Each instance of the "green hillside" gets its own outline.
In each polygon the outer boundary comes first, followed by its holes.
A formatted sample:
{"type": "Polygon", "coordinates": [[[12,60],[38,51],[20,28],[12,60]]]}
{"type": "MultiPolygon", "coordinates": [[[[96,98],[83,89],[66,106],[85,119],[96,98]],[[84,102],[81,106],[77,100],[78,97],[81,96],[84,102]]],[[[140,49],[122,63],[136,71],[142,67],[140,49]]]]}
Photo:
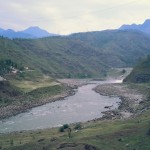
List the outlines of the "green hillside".
{"type": "Polygon", "coordinates": [[[39,39],[17,39],[11,40],[4,38],[0,37],[0,61],[10,60],[15,63],[19,66],[23,67],[27,67],[31,70],[36,70],[37,72],[47,74],[51,76],[59,78],[61,77],[70,78],[78,77],[76,78],[95,77],[101,77],[106,75],[109,68],[122,67],[130,67],[137,62],[138,59],[147,55],[150,54],[150,47],[149,40],[150,42],[150,37],[144,34],[137,32],[133,32],[113,30],[109,30],[107,31],[91,32],[83,33],[79,33],[73,34],[69,36],[55,37],[51,37],[39,39]]]}
{"type": "Polygon", "coordinates": [[[101,60],[107,64],[112,67],[124,67],[128,66],[129,67],[133,66],[133,64],[137,63],[137,60],[142,57],[148,55],[146,54],[150,54],[150,46],[149,41],[150,37],[140,32],[134,31],[129,31],[111,30],[107,30],[103,31],[99,31],[83,33],[79,33],[71,35],[72,38],[75,39],[79,39],[82,41],[87,43],[96,48],[96,50],[102,54],[100,58],[101,58],[101,60]]]}
{"type": "Polygon", "coordinates": [[[150,55],[148,55],[147,58],[146,58],[142,60],[135,66],[133,70],[130,74],[125,80],[124,78],[124,82],[130,82],[141,83],[145,83],[150,82],[150,55]]]}

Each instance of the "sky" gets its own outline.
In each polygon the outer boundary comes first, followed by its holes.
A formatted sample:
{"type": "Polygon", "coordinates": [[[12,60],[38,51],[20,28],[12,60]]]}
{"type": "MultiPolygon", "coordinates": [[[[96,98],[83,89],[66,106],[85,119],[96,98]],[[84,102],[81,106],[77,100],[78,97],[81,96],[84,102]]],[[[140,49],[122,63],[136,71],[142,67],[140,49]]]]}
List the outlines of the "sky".
{"type": "Polygon", "coordinates": [[[68,34],[77,32],[96,31],[119,28],[122,24],[133,24],[131,23],[142,24],[146,19],[150,19],[150,0],[0,0],[0,28],[7,29],[13,29],[17,31],[23,30],[31,26],[38,26],[41,28],[46,30],[51,33],[64,34],[68,34]]]}

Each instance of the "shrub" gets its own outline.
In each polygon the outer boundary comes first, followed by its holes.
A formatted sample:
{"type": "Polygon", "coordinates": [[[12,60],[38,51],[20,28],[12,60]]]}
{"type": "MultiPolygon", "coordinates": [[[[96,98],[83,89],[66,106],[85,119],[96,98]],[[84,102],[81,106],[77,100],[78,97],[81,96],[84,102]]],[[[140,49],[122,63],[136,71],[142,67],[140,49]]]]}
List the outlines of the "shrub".
{"type": "Polygon", "coordinates": [[[81,124],[79,123],[77,123],[74,128],[74,129],[78,130],[81,129],[81,124]]]}
{"type": "Polygon", "coordinates": [[[64,127],[63,126],[59,128],[59,132],[64,132],[64,127]]]}
{"type": "Polygon", "coordinates": [[[14,142],[12,138],[10,141],[10,145],[13,146],[14,144],[14,142]]]}
{"type": "Polygon", "coordinates": [[[147,135],[149,135],[150,137],[150,128],[147,133],[147,135]]]}
{"type": "Polygon", "coordinates": [[[69,128],[69,125],[68,124],[64,124],[63,127],[65,129],[69,128]]]}

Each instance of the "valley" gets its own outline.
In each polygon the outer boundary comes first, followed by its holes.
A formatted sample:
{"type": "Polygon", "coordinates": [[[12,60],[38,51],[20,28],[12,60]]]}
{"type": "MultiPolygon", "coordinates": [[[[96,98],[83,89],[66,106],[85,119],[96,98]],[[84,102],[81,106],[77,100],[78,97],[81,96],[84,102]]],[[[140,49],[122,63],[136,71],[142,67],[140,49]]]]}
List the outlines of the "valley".
{"type": "Polygon", "coordinates": [[[66,36],[59,36],[34,39],[11,39],[0,37],[0,115],[2,128],[3,132],[0,135],[0,149],[11,150],[23,150],[60,149],[64,150],[75,149],[87,150],[110,149],[149,150],[150,146],[149,131],[150,102],[149,101],[150,96],[149,73],[149,61],[150,47],[149,42],[150,38],[149,35],[136,31],[105,30],[107,31],[100,31],[81,33],[77,33],[66,36]],[[66,124],[71,128],[70,136],[67,129],[61,132],[60,127],[55,127],[59,124],[63,125],[66,124]],[[52,111],[58,112],[57,118],[64,119],[55,123],[55,113],[50,117],[49,113],[51,113],[48,106],[50,106],[52,111]],[[64,102],[71,97],[74,97],[75,107],[73,101],[69,100],[67,108],[63,109],[64,102]],[[74,113],[79,112],[78,119],[71,115],[70,108],[74,113]],[[13,124],[20,121],[19,116],[25,121],[19,126],[13,124]],[[79,103],[83,103],[81,109],[74,110],[79,103]],[[123,80],[123,83],[113,83],[112,80],[119,80],[123,80]],[[31,127],[32,123],[24,119],[33,120],[35,124],[31,127]],[[45,121],[40,121],[39,117],[44,119],[44,114],[46,117],[45,121]],[[4,131],[10,126],[10,133],[4,131]],[[70,110],[66,114],[61,112],[66,110],[70,110]],[[85,116],[80,117],[84,109],[85,116]],[[9,122],[9,117],[16,118],[9,122]],[[93,97],[98,97],[95,102],[93,97]],[[54,121],[48,118],[54,117],[54,121]],[[65,120],[66,116],[71,119],[65,120]],[[100,96],[103,101],[100,103],[100,96]],[[84,97],[84,92],[88,95],[84,97]],[[90,87],[88,92],[87,87],[90,87]],[[112,100],[110,104],[109,100],[112,100]]]}

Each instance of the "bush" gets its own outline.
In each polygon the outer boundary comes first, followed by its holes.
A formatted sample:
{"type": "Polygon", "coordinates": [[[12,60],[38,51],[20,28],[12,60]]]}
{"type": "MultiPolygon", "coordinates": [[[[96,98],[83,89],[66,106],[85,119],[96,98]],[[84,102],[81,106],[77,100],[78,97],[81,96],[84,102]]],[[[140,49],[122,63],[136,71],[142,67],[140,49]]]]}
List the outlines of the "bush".
{"type": "Polygon", "coordinates": [[[64,124],[63,127],[65,129],[69,128],[69,125],[68,124],[64,124]]]}
{"type": "Polygon", "coordinates": [[[10,141],[10,145],[13,146],[14,144],[14,142],[12,138],[10,141]]]}
{"type": "Polygon", "coordinates": [[[78,130],[81,129],[81,124],[79,123],[77,123],[74,128],[74,129],[78,130]]]}
{"type": "Polygon", "coordinates": [[[59,128],[59,132],[64,132],[64,127],[63,126],[59,128]]]}
{"type": "Polygon", "coordinates": [[[147,133],[147,135],[149,135],[150,137],[150,128],[147,133]]]}

